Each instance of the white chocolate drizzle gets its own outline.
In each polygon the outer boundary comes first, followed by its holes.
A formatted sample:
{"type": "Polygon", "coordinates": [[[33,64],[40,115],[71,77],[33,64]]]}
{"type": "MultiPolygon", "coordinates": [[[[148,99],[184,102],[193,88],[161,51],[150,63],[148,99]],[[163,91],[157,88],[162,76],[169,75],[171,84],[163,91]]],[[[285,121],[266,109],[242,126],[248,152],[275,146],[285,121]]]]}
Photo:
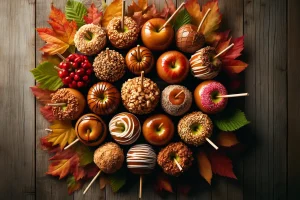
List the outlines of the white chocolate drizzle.
{"type": "Polygon", "coordinates": [[[127,167],[133,169],[147,169],[151,170],[155,168],[156,162],[156,154],[150,145],[146,144],[138,144],[129,149],[128,153],[127,154],[127,167]]]}

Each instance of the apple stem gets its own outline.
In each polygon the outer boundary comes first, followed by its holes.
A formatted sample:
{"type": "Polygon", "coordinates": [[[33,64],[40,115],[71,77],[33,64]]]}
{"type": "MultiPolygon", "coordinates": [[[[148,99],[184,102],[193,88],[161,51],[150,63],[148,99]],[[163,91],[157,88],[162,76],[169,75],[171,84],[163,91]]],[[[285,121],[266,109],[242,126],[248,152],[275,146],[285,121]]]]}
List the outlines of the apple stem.
{"type": "Polygon", "coordinates": [[[174,161],[181,172],[183,170],[181,166],[175,158],[174,157],[174,161]]]}
{"type": "Polygon", "coordinates": [[[205,138],[207,142],[217,150],[218,150],[218,146],[213,143],[209,138],[205,138]]]}
{"type": "Polygon", "coordinates": [[[92,38],[88,33],[85,33],[84,36],[86,38],[89,40],[93,39],[92,38]]]}
{"type": "Polygon", "coordinates": [[[214,59],[217,58],[224,53],[234,46],[234,43],[233,43],[219,53],[215,56],[214,55],[214,59]]]}
{"type": "Polygon", "coordinates": [[[55,69],[59,71],[63,71],[64,70],[56,66],[54,66],[55,69]]]}
{"type": "Polygon", "coordinates": [[[108,61],[110,61],[110,57],[109,48],[106,48],[106,52],[108,61]]]}
{"type": "Polygon", "coordinates": [[[63,55],[59,53],[55,54],[64,61],[66,62],[66,60],[64,56],[61,56],[63,55]]]}
{"type": "Polygon", "coordinates": [[[85,194],[88,190],[98,177],[100,175],[101,171],[100,169],[99,171],[89,184],[85,190],[84,189],[83,195],[85,195],[85,194]]]}
{"type": "Polygon", "coordinates": [[[47,106],[53,106],[62,107],[68,105],[65,103],[48,103],[47,106]]]}
{"type": "Polygon", "coordinates": [[[182,89],[175,97],[176,100],[184,91],[182,89]]]}
{"type": "Polygon", "coordinates": [[[199,32],[204,22],[211,10],[210,8],[209,8],[202,19],[197,29],[197,32],[199,32]]]}
{"type": "Polygon", "coordinates": [[[53,132],[53,130],[48,128],[45,128],[45,131],[49,132],[53,132]]]}
{"type": "Polygon", "coordinates": [[[144,75],[144,71],[142,71],[141,74],[141,88],[143,91],[143,83],[144,75]]]}
{"type": "Polygon", "coordinates": [[[165,29],[165,27],[174,17],[185,4],[184,1],[171,16],[163,25],[158,31],[159,33],[164,27],[165,29]]]}
{"type": "Polygon", "coordinates": [[[122,32],[124,29],[124,22],[125,8],[125,0],[123,0],[122,5],[122,14],[121,27],[122,32]]]}
{"type": "Polygon", "coordinates": [[[140,49],[140,45],[137,45],[137,60],[140,61],[141,60],[140,49]]]}
{"type": "Polygon", "coordinates": [[[234,94],[226,95],[220,95],[216,97],[218,98],[227,98],[236,97],[249,96],[249,93],[242,93],[238,94],[234,94]]]}
{"type": "Polygon", "coordinates": [[[159,130],[163,125],[163,123],[161,123],[158,128],[159,130]]]}
{"type": "Polygon", "coordinates": [[[76,140],[75,140],[67,146],[63,149],[65,150],[69,148],[79,141],[78,137],[76,140]]]}
{"type": "Polygon", "coordinates": [[[139,190],[139,199],[143,198],[142,197],[142,187],[143,181],[143,177],[144,176],[140,175],[140,179],[139,190]]]}

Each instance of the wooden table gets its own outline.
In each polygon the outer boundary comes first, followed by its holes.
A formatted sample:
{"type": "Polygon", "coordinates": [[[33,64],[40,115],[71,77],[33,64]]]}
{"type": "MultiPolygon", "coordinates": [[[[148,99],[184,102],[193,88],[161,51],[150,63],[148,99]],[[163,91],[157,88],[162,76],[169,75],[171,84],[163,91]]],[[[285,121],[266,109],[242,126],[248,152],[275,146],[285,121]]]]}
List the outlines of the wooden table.
{"type": "MultiPolygon", "coordinates": [[[[249,66],[245,74],[246,80],[245,91],[250,93],[245,102],[245,110],[251,122],[248,134],[256,140],[254,147],[237,166],[236,171],[239,181],[234,181],[219,177],[214,179],[213,187],[201,185],[196,193],[189,197],[185,197],[175,193],[168,196],[167,199],[207,199],[220,200],[245,199],[249,200],[260,199],[299,199],[296,195],[299,190],[299,174],[300,164],[297,149],[300,139],[299,123],[300,111],[299,95],[300,79],[300,66],[297,62],[300,50],[300,30],[299,26],[300,12],[300,4],[298,0],[220,0],[220,7],[224,17],[222,26],[231,29],[233,36],[245,35],[245,49],[243,59],[248,62],[249,66]]],[[[0,189],[1,199],[47,199],[51,200],[108,199],[137,199],[137,182],[125,193],[112,194],[110,187],[100,192],[98,184],[94,184],[89,193],[83,197],[81,191],[71,196],[67,194],[66,183],[45,175],[48,164],[48,155],[39,148],[39,138],[45,134],[44,129],[48,124],[39,113],[37,104],[29,89],[35,82],[29,70],[35,67],[40,60],[40,53],[38,49],[44,44],[35,33],[35,27],[47,26],[46,21],[50,11],[50,0],[2,0],[0,4],[0,24],[1,28],[0,47],[1,72],[0,77],[0,112],[1,141],[0,150],[0,189]]],[[[150,186],[145,186],[143,199],[160,199],[153,191],[150,186]]],[[[67,0],[53,0],[56,6],[63,8],[67,0]]],[[[164,0],[156,0],[156,5],[161,8],[164,0]]],[[[177,5],[181,4],[181,0],[177,0],[177,5]]]]}

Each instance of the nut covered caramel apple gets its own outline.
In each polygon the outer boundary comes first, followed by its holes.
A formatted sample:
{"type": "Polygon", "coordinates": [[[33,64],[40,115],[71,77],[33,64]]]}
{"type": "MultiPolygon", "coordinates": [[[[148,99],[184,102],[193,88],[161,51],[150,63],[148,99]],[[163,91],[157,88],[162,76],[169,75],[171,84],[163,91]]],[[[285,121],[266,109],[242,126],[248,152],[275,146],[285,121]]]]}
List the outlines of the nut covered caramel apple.
{"type": "Polygon", "coordinates": [[[148,78],[137,77],[132,79],[128,79],[122,86],[121,93],[123,104],[127,110],[135,114],[144,115],[142,114],[147,114],[153,111],[157,105],[159,101],[160,97],[160,91],[156,83],[155,83],[151,80],[148,78]]]}
{"type": "Polygon", "coordinates": [[[209,114],[215,114],[222,111],[226,107],[228,100],[228,98],[224,97],[218,97],[221,96],[226,95],[228,94],[226,88],[219,82],[211,80],[207,81],[205,81],[199,84],[196,88],[194,92],[194,96],[196,104],[199,108],[202,111],[209,114]]]}
{"type": "Polygon", "coordinates": [[[158,146],[167,144],[173,138],[174,134],[174,125],[171,119],[167,116],[163,114],[156,114],[158,115],[149,116],[151,117],[147,118],[143,125],[143,134],[145,138],[150,144],[154,145],[158,145],[158,146]]]}
{"type": "Polygon", "coordinates": [[[83,111],[85,107],[86,103],[84,96],[78,91],[74,89],[68,88],[61,88],[63,89],[58,89],[55,93],[51,95],[51,102],[52,110],[54,117],[58,120],[75,120],[79,118],[83,111]]]}
{"type": "Polygon", "coordinates": [[[135,21],[130,17],[125,16],[124,19],[124,27],[122,31],[121,26],[121,22],[122,18],[120,17],[113,17],[107,26],[107,31],[108,37],[110,41],[113,46],[119,49],[125,49],[130,47],[133,46],[136,41],[138,37],[139,31],[139,29],[135,21]]]}
{"type": "Polygon", "coordinates": [[[107,129],[106,125],[100,117],[94,114],[87,114],[85,115],[84,115],[80,118],[77,120],[75,128],[76,134],[79,140],[83,143],[88,146],[96,146],[102,143],[106,137],[107,133],[107,129]]]}
{"type": "Polygon", "coordinates": [[[127,166],[128,168],[132,173],[141,175],[143,174],[147,174],[151,173],[154,169],[156,165],[156,154],[150,145],[146,144],[139,144],[130,148],[127,154],[127,166]]]}
{"type": "Polygon", "coordinates": [[[163,110],[169,114],[175,116],[179,116],[185,114],[190,108],[192,104],[192,100],[193,98],[192,94],[186,87],[178,85],[169,85],[169,86],[165,88],[162,92],[161,103],[163,110]]]}
{"type": "Polygon", "coordinates": [[[148,48],[140,46],[137,46],[128,51],[127,55],[126,56],[126,63],[127,67],[130,71],[136,75],[140,75],[142,71],[144,71],[146,75],[153,67],[155,62],[154,63],[154,58],[152,53],[148,48]]]}
{"type": "Polygon", "coordinates": [[[165,20],[161,18],[155,18],[148,20],[143,26],[141,32],[141,37],[144,45],[151,50],[158,51],[162,51],[167,49],[171,43],[173,39],[174,35],[174,31],[171,25],[167,24],[164,28],[162,28],[166,21],[167,20],[165,20]]]}
{"type": "Polygon", "coordinates": [[[112,137],[116,142],[122,145],[129,145],[133,143],[139,138],[141,131],[141,126],[139,121],[137,117],[130,113],[124,112],[118,114],[113,117],[109,123],[109,130],[112,137]]]}
{"type": "Polygon", "coordinates": [[[88,105],[92,112],[99,115],[107,115],[111,114],[116,111],[119,105],[121,99],[120,94],[116,87],[111,84],[107,82],[100,82],[95,84],[90,88],[90,89],[88,93],[87,98],[88,105]]]}

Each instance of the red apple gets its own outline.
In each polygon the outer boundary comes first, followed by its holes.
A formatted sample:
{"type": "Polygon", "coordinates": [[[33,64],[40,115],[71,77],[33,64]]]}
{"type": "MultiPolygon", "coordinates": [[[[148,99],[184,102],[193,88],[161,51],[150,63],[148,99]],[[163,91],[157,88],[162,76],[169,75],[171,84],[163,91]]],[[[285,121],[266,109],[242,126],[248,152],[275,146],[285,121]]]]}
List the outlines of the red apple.
{"type": "Polygon", "coordinates": [[[219,82],[211,80],[208,81],[205,81],[198,85],[194,91],[194,95],[195,101],[200,110],[206,113],[211,114],[215,114],[222,111],[225,107],[226,107],[228,98],[220,97],[217,96],[223,95],[227,95],[227,91],[225,87],[219,82]]]}
{"type": "Polygon", "coordinates": [[[157,66],[157,72],[160,78],[164,80],[166,82],[172,84],[176,83],[180,83],[182,81],[187,77],[190,67],[188,59],[181,53],[177,51],[169,51],[164,53],[158,58],[156,68],[157,66]]]}
{"type": "Polygon", "coordinates": [[[157,114],[147,118],[143,125],[143,134],[145,138],[150,144],[154,145],[158,145],[158,146],[167,144],[173,137],[174,133],[174,125],[172,121],[168,116],[161,114],[157,114]]]}
{"type": "Polygon", "coordinates": [[[145,46],[151,50],[158,51],[162,51],[167,49],[171,43],[173,39],[174,35],[174,31],[171,25],[168,23],[165,27],[161,29],[161,28],[165,23],[167,21],[161,18],[155,18],[148,20],[143,26],[141,32],[141,37],[143,42],[145,46]]]}

